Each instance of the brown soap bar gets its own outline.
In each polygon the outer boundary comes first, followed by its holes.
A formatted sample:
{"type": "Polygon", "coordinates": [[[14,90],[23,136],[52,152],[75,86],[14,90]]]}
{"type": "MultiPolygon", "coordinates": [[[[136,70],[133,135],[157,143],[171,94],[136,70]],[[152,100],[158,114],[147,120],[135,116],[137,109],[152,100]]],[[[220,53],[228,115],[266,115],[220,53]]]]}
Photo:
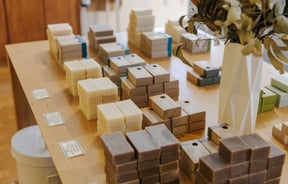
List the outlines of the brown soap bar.
{"type": "Polygon", "coordinates": [[[143,178],[148,177],[154,175],[156,175],[160,173],[159,170],[159,164],[158,166],[145,169],[139,170],[139,178],[143,178]]]}
{"type": "Polygon", "coordinates": [[[248,184],[249,182],[248,183],[249,179],[248,181],[248,175],[246,174],[247,175],[242,175],[238,177],[231,178],[227,181],[229,181],[229,184],[248,184]]]}
{"type": "Polygon", "coordinates": [[[203,138],[199,139],[199,140],[207,150],[211,153],[218,153],[218,148],[219,146],[214,143],[214,142],[210,140],[208,139],[210,138],[207,137],[203,138]]]}
{"type": "Polygon", "coordinates": [[[266,171],[262,171],[262,172],[253,173],[249,174],[248,178],[249,182],[249,184],[263,184],[265,181],[266,171]]]}
{"type": "Polygon", "coordinates": [[[146,70],[142,66],[138,66],[136,67],[132,67],[128,68],[128,78],[132,83],[133,84],[137,87],[142,86],[149,85],[153,84],[153,76],[146,70]]]}
{"type": "Polygon", "coordinates": [[[160,156],[160,148],[155,142],[150,135],[146,130],[138,130],[140,131],[135,131],[127,133],[126,135],[128,140],[135,149],[136,151],[137,159],[140,161],[152,159],[160,156]]]}
{"type": "Polygon", "coordinates": [[[208,181],[208,180],[201,172],[197,171],[195,179],[195,184],[211,184],[213,183],[208,181]]]}
{"type": "Polygon", "coordinates": [[[199,159],[199,170],[203,175],[204,173],[209,182],[223,182],[229,179],[231,174],[231,167],[229,163],[217,153],[215,153],[208,155],[204,156],[199,159]]]}
{"type": "Polygon", "coordinates": [[[170,130],[171,128],[171,123],[170,119],[162,119],[154,110],[147,108],[146,109],[142,109],[143,113],[143,120],[142,124],[146,126],[142,127],[145,128],[147,126],[155,125],[160,124],[165,124],[168,129],[170,130]]]}
{"type": "Polygon", "coordinates": [[[197,130],[202,129],[206,128],[205,127],[206,121],[205,120],[201,120],[203,121],[191,122],[189,124],[189,131],[190,133],[197,130]]]}
{"type": "Polygon", "coordinates": [[[249,161],[246,161],[236,164],[231,165],[231,178],[236,177],[238,177],[242,175],[246,175],[249,174],[249,168],[250,164],[249,161]]]}
{"type": "Polygon", "coordinates": [[[165,93],[169,96],[174,100],[177,101],[178,100],[179,92],[179,88],[175,88],[173,89],[172,89],[164,91],[164,93],[165,93]]]}
{"type": "Polygon", "coordinates": [[[154,175],[148,177],[142,178],[140,179],[141,183],[142,184],[155,184],[159,183],[160,179],[160,175],[158,174],[154,175]]]}
{"type": "Polygon", "coordinates": [[[246,161],[249,161],[250,157],[250,150],[248,146],[238,137],[230,137],[232,138],[228,138],[222,139],[220,140],[219,149],[219,154],[224,158],[231,164],[235,164],[246,161]]]}
{"type": "Polygon", "coordinates": [[[283,142],[284,140],[285,135],[282,131],[282,123],[277,124],[273,125],[272,131],[272,135],[278,139],[279,141],[283,142]]]}
{"type": "Polygon", "coordinates": [[[266,173],[266,177],[265,180],[270,180],[276,178],[281,177],[283,166],[281,165],[282,166],[273,167],[268,169],[266,173]]]}
{"type": "Polygon", "coordinates": [[[267,180],[266,179],[265,184],[280,184],[280,178],[273,178],[275,179],[267,180]]]}
{"type": "Polygon", "coordinates": [[[154,84],[160,83],[167,82],[170,80],[170,73],[162,67],[160,65],[156,64],[151,64],[149,65],[145,65],[144,68],[153,76],[154,80],[154,84]]]}
{"type": "Polygon", "coordinates": [[[221,124],[218,124],[211,126],[208,127],[208,133],[207,134],[210,141],[212,137],[212,130],[215,129],[222,127],[222,128],[227,129],[229,128],[230,130],[230,125],[229,125],[225,123],[221,124]]]}
{"type": "Polygon", "coordinates": [[[130,99],[140,108],[142,108],[147,107],[148,99],[148,98],[147,94],[143,94],[145,95],[131,96],[130,99]]]}
{"type": "Polygon", "coordinates": [[[128,181],[124,182],[119,182],[114,179],[111,177],[106,175],[106,179],[107,183],[112,184],[140,184],[140,180],[138,179],[128,181]]]}
{"type": "Polygon", "coordinates": [[[250,160],[267,160],[268,157],[270,152],[270,145],[262,138],[257,134],[254,133],[254,134],[245,135],[240,137],[250,148],[251,149],[250,160]]]}
{"type": "Polygon", "coordinates": [[[106,134],[101,136],[102,144],[103,142],[104,151],[106,151],[111,157],[113,163],[119,164],[135,160],[135,154],[133,149],[126,139],[124,137],[120,132],[114,132],[116,133],[106,134]]]}
{"type": "Polygon", "coordinates": [[[107,179],[113,183],[121,183],[129,181],[138,179],[138,174],[137,170],[135,170],[123,173],[120,175],[117,173],[110,173],[110,172],[105,166],[106,177],[106,181],[107,179]]]}
{"type": "Polygon", "coordinates": [[[132,83],[129,79],[125,78],[121,78],[121,87],[122,91],[125,91],[129,97],[135,96],[144,95],[147,93],[146,90],[146,86],[137,87],[133,84],[132,83]]]}
{"type": "Polygon", "coordinates": [[[174,178],[176,179],[169,181],[161,183],[163,184],[180,184],[180,178],[178,177],[179,178],[174,178]]]}
{"type": "Polygon", "coordinates": [[[173,78],[169,78],[171,79],[167,82],[164,82],[164,92],[174,89],[178,89],[177,88],[179,89],[179,80],[173,78]]]}
{"type": "Polygon", "coordinates": [[[123,163],[121,164],[116,164],[116,165],[111,162],[111,161],[106,159],[105,162],[105,168],[106,166],[108,170],[112,170],[110,171],[114,173],[118,173],[120,174],[126,172],[133,171],[131,170],[136,170],[137,168],[137,160],[123,163]]]}
{"type": "Polygon", "coordinates": [[[132,65],[122,56],[118,56],[116,57],[110,57],[109,60],[109,64],[112,69],[117,73],[119,74],[124,73],[128,72],[127,71],[127,68],[132,65]]]}
{"type": "Polygon", "coordinates": [[[188,125],[188,122],[189,118],[187,114],[187,113],[184,112],[186,111],[181,110],[181,115],[176,117],[171,118],[171,122],[172,128],[173,128],[184,125],[188,125]]]}
{"type": "Polygon", "coordinates": [[[155,141],[160,147],[160,154],[166,153],[167,154],[171,153],[180,152],[180,145],[178,140],[177,139],[170,131],[165,125],[161,124],[160,125],[156,125],[147,127],[145,128],[155,141]]]}
{"type": "Polygon", "coordinates": [[[170,162],[163,164],[161,164],[159,169],[160,173],[162,173],[177,169],[179,169],[179,161],[177,160],[175,161],[170,162]]]}
{"type": "Polygon", "coordinates": [[[254,160],[250,161],[249,172],[250,173],[254,173],[258,172],[265,171],[267,167],[267,164],[268,160],[266,159],[262,159],[264,160],[254,160]]]}
{"type": "Polygon", "coordinates": [[[288,133],[288,121],[283,123],[282,122],[282,127],[281,131],[285,134],[287,135],[288,133]]]}
{"type": "Polygon", "coordinates": [[[180,135],[185,133],[189,133],[189,126],[187,125],[181,125],[183,126],[179,126],[172,128],[172,133],[175,135],[180,135]]]}
{"type": "Polygon", "coordinates": [[[206,112],[197,106],[195,105],[193,105],[193,99],[189,98],[185,98],[178,101],[183,111],[185,111],[189,116],[189,121],[190,123],[195,122],[201,121],[205,120],[206,112]]]}
{"type": "Polygon", "coordinates": [[[168,182],[173,181],[178,178],[179,178],[179,168],[171,171],[170,171],[162,173],[160,173],[160,183],[164,183],[168,182]]]}
{"type": "Polygon", "coordinates": [[[163,83],[159,83],[155,84],[149,85],[147,87],[147,92],[148,96],[153,96],[161,94],[164,92],[163,89],[163,83]]]}
{"type": "Polygon", "coordinates": [[[143,170],[148,168],[152,168],[158,166],[159,166],[160,161],[160,157],[158,157],[148,160],[138,161],[138,170],[143,170]]]}
{"type": "Polygon", "coordinates": [[[272,143],[268,143],[270,144],[270,150],[268,158],[268,162],[267,167],[268,169],[274,167],[282,166],[284,163],[285,158],[285,154],[282,150],[272,143]]]}
{"type": "Polygon", "coordinates": [[[162,153],[160,157],[160,163],[163,164],[170,162],[172,162],[180,159],[180,151],[178,152],[170,153],[166,154],[162,153]]]}
{"type": "Polygon", "coordinates": [[[215,128],[211,128],[211,134],[209,133],[209,129],[208,131],[208,135],[210,134],[211,137],[209,137],[214,143],[215,141],[215,144],[219,145],[219,141],[222,139],[233,137],[235,137],[237,134],[232,128],[231,126],[221,125],[220,126],[215,128]]]}

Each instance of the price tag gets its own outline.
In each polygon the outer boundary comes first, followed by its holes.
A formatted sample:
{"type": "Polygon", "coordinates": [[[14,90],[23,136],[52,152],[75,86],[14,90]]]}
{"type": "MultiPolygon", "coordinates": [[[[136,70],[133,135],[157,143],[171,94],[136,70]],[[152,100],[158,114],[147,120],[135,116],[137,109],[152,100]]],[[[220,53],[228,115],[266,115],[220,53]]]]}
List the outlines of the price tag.
{"type": "Polygon", "coordinates": [[[66,157],[66,158],[70,158],[78,156],[85,154],[84,150],[83,149],[77,140],[69,140],[71,141],[60,142],[59,144],[62,150],[66,157]]]}
{"type": "Polygon", "coordinates": [[[60,112],[51,112],[53,113],[49,113],[43,114],[45,118],[47,123],[48,123],[48,126],[55,126],[59,125],[64,124],[64,121],[62,116],[60,112]]]}
{"type": "Polygon", "coordinates": [[[32,91],[32,93],[35,99],[40,100],[40,99],[49,98],[50,96],[48,90],[45,88],[41,89],[37,89],[32,91]]]}

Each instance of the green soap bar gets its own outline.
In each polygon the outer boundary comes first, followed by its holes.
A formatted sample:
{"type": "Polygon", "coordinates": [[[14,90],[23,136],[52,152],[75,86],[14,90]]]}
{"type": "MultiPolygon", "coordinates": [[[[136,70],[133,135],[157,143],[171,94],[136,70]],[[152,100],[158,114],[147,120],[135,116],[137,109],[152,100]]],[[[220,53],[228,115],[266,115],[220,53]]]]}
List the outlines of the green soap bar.
{"type": "Polygon", "coordinates": [[[262,105],[270,104],[274,104],[276,103],[277,95],[271,91],[267,89],[263,89],[262,101],[262,105]]]}
{"type": "Polygon", "coordinates": [[[276,104],[277,107],[282,107],[286,105],[287,105],[288,97],[288,93],[278,88],[271,85],[266,86],[264,87],[271,91],[275,93],[277,95],[276,104]]]}
{"type": "Polygon", "coordinates": [[[276,87],[277,87],[286,92],[288,92],[288,77],[286,76],[280,75],[282,76],[279,76],[275,78],[271,78],[271,84],[276,87]]]}
{"type": "Polygon", "coordinates": [[[266,105],[262,104],[260,112],[262,113],[265,112],[272,111],[273,110],[275,105],[273,104],[264,104],[266,105]]]}

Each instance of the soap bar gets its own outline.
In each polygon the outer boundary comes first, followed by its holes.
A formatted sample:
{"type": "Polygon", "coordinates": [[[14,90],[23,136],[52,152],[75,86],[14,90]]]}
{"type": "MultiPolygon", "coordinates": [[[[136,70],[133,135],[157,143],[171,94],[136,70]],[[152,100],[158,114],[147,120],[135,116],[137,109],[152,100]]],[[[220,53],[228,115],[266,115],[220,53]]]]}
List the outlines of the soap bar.
{"type": "Polygon", "coordinates": [[[167,172],[177,169],[179,169],[179,161],[177,160],[175,161],[170,162],[163,164],[161,164],[159,169],[160,173],[164,173],[167,172]]]}
{"type": "Polygon", "coordinates": [[[272,131],[272,135],[278,139],[278,140],[282,142],[284,141],[284,137],[285,135],[282,131],[282,123],[277,124],[273,125],[272,131]]]}
{"type": "Polygon", "coordinates": [[[141,183],[142,184],[148,184],[155,183],[159,183],[160,177],[160,175],[158,174],[154,175],[148,177],[145,177],[140,179],[141,183]]]}
{"type": "Polygon", "coordinates": [[[246,174],[247,175],[242,175],[237,177],[231,178],[228,180],[229,184],[246,184],[250,183],[248,179],[248,175],[246,174]]]}
{"type": "Polygon", "coordinates": [[[168,153],[162,153],[160,157],[160,164],[163,164],[175,161],[180,159],[180,151],[176,151],[178,152],[168,153]]]}
{"type": "Polygon", "coordinates": [[[280,76],[272,78],[271,79],[271,85],[272,85],[286,92],[288,92],[288,77],[283,75],[280,75],[280,76]]]}
{"type": "Polygon", "coordinates": [[[213,141],[209,140],[210,139],[206,137],[204,138],[199,139],[199,140],[207,150],[211,153],[218,153],[218,145],[216,145],[213,141]]]}
{"type": "Polygon", "coordinates": [[[119,100],[118,95],[114,94],[112,95],[103,95],[102,98],[102,103],[110,103],[115,102],[119,100]]]}
{"type": "Polygon", "coordinates": [[[152,138],[146,130],[140,130],[138,131],[130,132],[126,134],[128,140],[136,150],[137,159],[140,161],[153,159],[153,158],[161,156],[160,155],[160,147],[156,144],[152,138]]]}
{"type": "Polygon", "coordinates": [[[167,82],[170,80],[170,73],[162,67],[160,65],[156,64],[151,64],[149,65],[145,65],[144,68],[153,76],[153,80],[154,84],[160,83],[167,82]]]}
{"type": "Polygon", "coordinates": [[[67,35],[72,34],[72,28],[69,23],[58,23],[56,24],[49,24],[48,23],[47,28],[50,34],[54,36],[61,35],[67,35]]]}
{"type": "Polygon", "coordinates": [[[147,169],[143,169],[138,171],[139,173],[139,178],[143,178],[159,174],[159,164],[158,166],[149,168],[147,169]]]}
{"type": "Polygon", "coordinates": [[[189,133],[189,128],[188,124],[184,125],[181,125],[173,128],[172,126],[172,133],[175,135],[179,135],[187,133],[189,133]]]}
{"type": "Polygon", "coordinates": [[[171,118],[171,122],[172,128],[174,128],[180,126],[186,125],[188,126],[189,117],[185,111],[181,110],[181,115],[176,117],[171,118]]]}
{"type": "Polygon", "coordinates": [[[206,112],[199,107],[193,104],[193,99],[189,98],[185,98],[178,101],[183,111],[185,111],[189,116],[189,121],[190,123],[195,122],[201,121],[205,120],[206,112]]]}
{"type": "Polygon", "coordinates": [[[224,158],[231,164],[235,164],[250,160],[250,150],[248,146],[238,137],[230,137],[232,138],[228,138],[222,139],[220,140],[219,149],[219,154],[224,158]]]}
{"type": "Polygon", "coordinates": [[[132,96],[129,98],[140,108],[142,108],[147,107],[148,99],[148,95],[146,94],[142,95],[132,96]]]}
{"type": "Polygon", "coordinates": [[[147,92],[148,96],[153,96],[158,95],[163,93],[163,83],[158,83],[156,84],[148,85],[147,88],[147,92]]]}
{"type": "Polygon", "coordinates": [[[152,15],[152,9],[142,8],[134,8],[132,9],[131,10],[131,14],[134,16],[139,16],[148,15],[152,15]]]}
{"type": "Polygon", "coordinates": [[[137,66],[139,67],[132,67],[128,68],[128,78],[132,83],[134,85],[137,87],[142,86],[149,85],[153,84],[153,78],[151,74],[143,67],[141,66],[137,66]]]}
{"type": "Polygon", "coordinates": [[[284,107],[288,106],[288,93],[274,86],[270,85],[264,87],[271,91],[277,95],[276,104],[274,104],[278,107],[284,107]]]}
{"type": "Polygon", "coordinates": [[[166,94],[160,94],[162,95],[158,95],[150,97],[149,98],[149,105],[160,117],[164,119],[180,116],[181,114],[181,108],[179,104],[177,103],[166,94]]]}
{"type": "Polygon", "coordinates": [[[155,141],[160,147],[160,154],[167,153],[165,154],[179,152],[180,150],[180,146],[179,142],[175,137],[169,130],[165,125],[161,124],[159,125],[157,125],[146,127],[145,128],[155,141]]]}
{"type": "Polygon", "coordinates": [[[240,176],[249,174],[249,168],[250,164],[249,161],[245,161],[237,164],[232,164],[231,167],[231,176],[229,177],[233,178],[236,177],[240,177],[240,176]]]}
{"type": "Polygon", "coordinates": [[[121,164],[117,164],[115,165],[111,160],[107,159],[105,159],[105,168],[111,173],[116,173],[120,175],[126,172],[129,172],[137,170],[137,160],[126,162],[125,162],[121,164]]]}
{"type": "Polygon", "coordinates": [[[198,86],[205,86],[215,84],[212,82],[214,82],[213,78],[206,78],[202,77],[196,73],[196,72],[192,70],[193,71],[187,71],[186,76],[187,80],[198,86]]]}
{"type": "Polygon", "coordinates": [[[138,174],[137,170],[132,171],[124,173],[120,175],[119,175],[116,173],[109,173],[109,170],[105,170],[106,174],[106,179],[109,183],[114,184],[115,182],[115,184],[119,183],[123,184],[121,183],[127,183],[125,182],[130,183],[128,182],[133,181],[132,183],[134,183],[134,181],[138,179],[138,174]]]}
{"type": "Polygon", "coordinates": [[[81,64],[85,67],[86,71],[87,78],[97,78],[102,77],[102,72],[101,65],[97,63],[97,61],[91,58],[89,59],[82,59],[80,60],[81,64]]]}
{"type": "Polygon", "coordinates": [[[193,70],[197,73],[202,77],[208,78],[209,77],[214,77],[219,75],[219,68],[214,66],[209,62],[205,61],[198,61],[193,63],[193,70]]]}
{"type": "Polygon", "coordinates": [[[141,95],[145,95],[147,93],[146,90],[146,86],[136,87],[129,79],[121,78],[121,89],[126,92],[129,97],[141,95]]]}
{"type": "Polygon", "coordinates": [[[223,182],[223,183],[230,178],[231,167],[229,163],[222,157],[217,153],[215,153],[208,155],[204,156],[199,159],[199,172],[200,172],[205,175],[208,181],[217,183],[218,182],[223,182]]]}
{"type": "Polygon", "coordinates": [[[146,64],[146,61],[141,57],[134,53],[130,53],[132,54],[124,55],[124,57],[131,65],[132,66],[134,67],[138,66],[142,66],[146,64]]]}
{"type": "Polygon", "coordinates": [[[174,169],[174,170],[162,173],[160,173],[160,183],[166,183],[171,182],[175,180],[179,181],[179,167],[178,169],[174,169]]]}
{"type": "Polygon", "coordinates": [[[226,138],[235,137],[237,134],[232,128],[231,126],[224,124],[220,125],[216,125],[215,127],[208,127],[208,135],[209,139],[211,139],[214,143],[215,141],[215,144],[219,145],[220,140],[226,138]]]}
{"type": "Polygon", "coordinates": [[[103,66],[102,68],[103,72],[103,76],[106,77],[108,77],[111,81],[115,83],[119,83],[120,81],[120,75],[116,73],[113,69],[106,65],[107,66],[103,66]]]}
{"type": "Polygon", "coordinates": [[[101,138],[103,145],[104,149],[111,157],[113,163],[119,164],[135,160],[134,150],[128,142],[120,132],[114,132],[116,133],[106,134],[101,136],[101,138]]]}
{"type": "Polygon", "coordinates": [[[189,124],[189,132],[192,132],[200,129],[204,129],[205,127],[206,121],[205,120],[201,120],[203,121],[191,122],[189,124]]]}
{"type": "Polygon", "coordinates": [[[138,161],[138,167],[137,165],[138,170],[142,170],[150,168],[159,166],[160,161],[160,157],[155,157],[152,159],[148,160],[138,161]]]}
{"type": "Polygon", "coordinates": [[[197,171],[195,179],[195,184],[211,184],[213,183],[208,181],[208,180],[201,172],[197,171]]]}
{"type": "Polygon", "coordinates": [[[260,160],[254,160],[250,161],[249,172],[250,173],[255,173],[263,171],[266,171],[268,161],[267,159],[264,159],[260,160]]]}
{"type": "Polygon", "coordinates": [[[262,138],[257,134],[255,133],[252,134],[246,135],[239,137],[250,147],[251,151],[250,158],[251,161],[258,160],[263,160],[263,163],[266,159],[266,162],[270,152],[270,145],[262,138]]]}
{"type": "Polygon", "coordinates": [[[252,173],[248,175],[249,184],[250,183],[264,183],[265,181],[266,171],[261,171],[263,172],[252,173]]]}
{"type": "Polygon", "coordinates": [[[280,182],[280,178],[274,178],[270,180],[266,180],[265,183],[266,184],[279,184],[280,182]]]}
{"type": "Polygon", "coordinates": [[[127,68],[131,66],[131,64],[122,56],[118,56],[116,57],[110,57],[109,60],[109,64],[112,69],[117,73],[120,74],[125,73],[127,72],[127,68]]]}
{"type": "Polygon", "coordinates": [[[146,128],[144,127],[158,124],[165,124],[165,125],[170,131],[171,127],[171,123],[170,119],[165,119],[165,120],[161,118],[160,117],[156,112],[151,109],[147,108],[142,110],[143,112],[143,126],[144,124],[143,128],[146,128]]]}
{"type": "Polygon", "coordinates": [[[265,180],[270,180],[276,178],[280,178],[282,174],[283,165],[282,167],[282,165],[280,166],[270,168],[267,170],[265,180]]]}
{"type": "Polygon", "coordinates": [[[169,96],[175,101],[178,101],[179,93],[179,88],[176,88],[172,89],[164,91],[164,93],[165,93],[169,96]]]}
{"type": "Polygon", "coordinates": [[[283,166],[282,165],[284,164],[285,158],[285,152],[284,152],[279,148],[275,145],[271,143],[270,144],[270,152],[269,152],[267,168],[269,169],[273,167],[283,166]]]}
{"type": "Polygon", "coordinates": [[[262,102],[263,105],[270,104],[274,104],[276,103],[277,95],[271,91],[265,88],[263,89],[262,102]]]}
{"type": "Polygon", "coordinates": [[[286,135],[288,135],[288,122],[284,122],[283,124],[282,122],[282,127],[281,132],[285,134],[286,135]]]}
{"type": "Polygon", "coordinates": [[[97,25],[92,25],[89,27],[89,31],[91,31],[96,37],[103,36],[113,35],[113,30],[111,26],[107,25],[95,24],[97,25]]]}

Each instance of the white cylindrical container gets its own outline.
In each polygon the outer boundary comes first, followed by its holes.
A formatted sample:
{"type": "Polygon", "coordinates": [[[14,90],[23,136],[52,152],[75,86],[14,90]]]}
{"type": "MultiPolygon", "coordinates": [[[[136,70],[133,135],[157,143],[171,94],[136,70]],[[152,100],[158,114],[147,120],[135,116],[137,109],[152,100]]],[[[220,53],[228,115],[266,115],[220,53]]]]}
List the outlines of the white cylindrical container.
{"type": "Polygon", "coordinates": [[[19,182],[19,184],[56,184],[61,183],[55,167],[51,157],[45,144],[38,126],[37,125],[33,125],[20,130],[14,134],[11,140],[11,153],[16,161],[17,171],[19,182]]]}

